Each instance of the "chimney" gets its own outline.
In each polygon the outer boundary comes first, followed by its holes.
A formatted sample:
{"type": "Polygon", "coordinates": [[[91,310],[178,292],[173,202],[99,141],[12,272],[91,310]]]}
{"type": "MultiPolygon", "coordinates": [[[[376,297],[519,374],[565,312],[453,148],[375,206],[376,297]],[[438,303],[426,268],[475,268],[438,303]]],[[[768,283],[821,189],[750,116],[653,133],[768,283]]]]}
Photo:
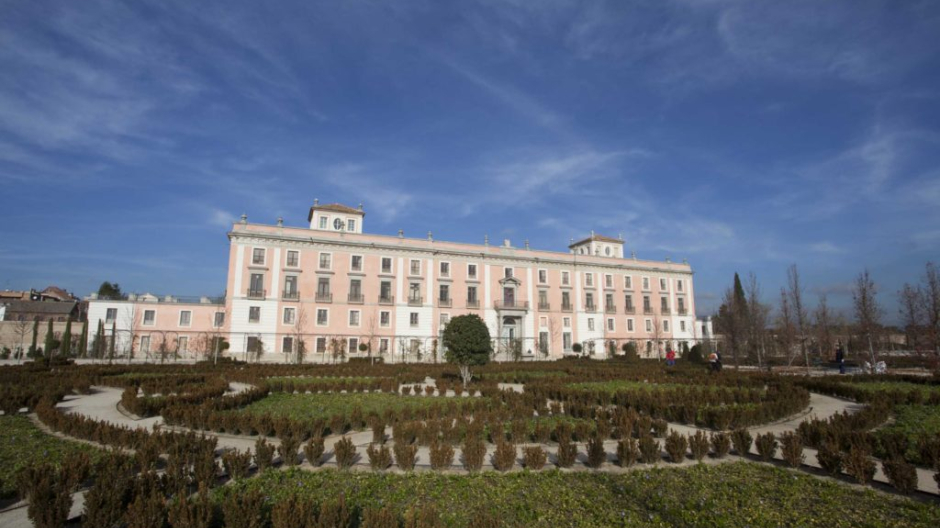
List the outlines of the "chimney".
{"type": "Polygon", "coordinates": [[[247,224],[247,214],[243,213],[241,216],[241,223],[243,224],[247,224]]]}
{"type": "Polygon", "coordinates": [[[485,246],[489,246],[489,241],[488,234],[485,234],[484,237],[484,244],[485,246]]]}
{"type": "Polygon", "coordinates": [[[363,211],[363,204],[361,201],[358,206],[358,210],[361,211],[363,211]]]}
{"type": "Polygon", "coordinates": [[[433,235],[431,231],[429,229],[427,236],[427,237],[429,241],[433,241],[433,235]]]}
{"type": "Polygon", "coordinates": [[[314,201],[314,206],[318,206],[318,198],[315,198],[314,201]]]}
{"type": "Polygon", "coordinates": [[[282,217],[278,217],[277,220],[277,226],[279,227],[283,227],[283,219],[282,217]]]}
{"type": "Polygon", "coordinates": [[[404,237],[404,233],[402,229],[399,229],[398,232],[398,236],[399,238],[403,238],[404,237]]]}
{"type": "Polygon", "coordinates": [[[524,243],[525,245],[525,249],[528,250],[530,249],[529,242],[529,241],[527,238],[524,243]]]}
{"type": "Polygon", "coordinates": [[[503,247],[507,248],[511,248],[511,244],[510,239],[506,238],[508,239],[504,239],[503,243],[503,247]]]}

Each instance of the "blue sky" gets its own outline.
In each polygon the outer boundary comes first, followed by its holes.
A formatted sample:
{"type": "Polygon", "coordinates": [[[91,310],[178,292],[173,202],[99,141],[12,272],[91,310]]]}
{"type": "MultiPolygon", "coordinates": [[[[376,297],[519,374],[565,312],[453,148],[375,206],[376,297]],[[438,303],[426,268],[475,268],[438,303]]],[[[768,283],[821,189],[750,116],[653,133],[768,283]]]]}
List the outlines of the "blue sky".
{"type": "Polygon", "coordinates": [[[119,282],[126,290],[193,295],[221,293],[225,286],[228,224],[244,212],[250,221],[302,225],[312,201],[366,204],[366,230],[461,241],[482,242],[484,234],[557,251],[591,230],[623,238],[641,259],[688,258],[695,270],[700,312],[711,310],[735,271],[757,273],[768,300],[775,300],[789,264],[798,263],[810,300],[827,291],[831,305],[848,306],[851,279],[867,265],[879,285],[888,316],[896,314],[895,292],[904,281],[916,281],[926,262],[940,258],[940,3],[930,1],[760,2],[669,0],[590,2],[547,0],[274,2],[62,1],[0,1],[0,264],[0,289],[59,285],[86,295],[105,279],[119,282]]]}

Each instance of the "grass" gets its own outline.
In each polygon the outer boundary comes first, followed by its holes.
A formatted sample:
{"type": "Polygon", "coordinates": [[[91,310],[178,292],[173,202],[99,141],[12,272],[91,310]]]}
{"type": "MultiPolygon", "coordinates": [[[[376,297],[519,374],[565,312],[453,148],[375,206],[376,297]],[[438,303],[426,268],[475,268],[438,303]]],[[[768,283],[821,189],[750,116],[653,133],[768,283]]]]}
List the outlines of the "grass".
{"type": "Polygon", "coordinates": [[[276,376],[265,379],[272,381],[290,381],[296,384],[313,385],[340,382],[369,382],[382,378],[368,376],[354,377],[300,376],[276,376]]]}
{"type": "MultiPolygon", "coordinates": [[[[365,416],[374,411],[380,415],[387,409],[398,411],[406,408],[419,409],[428,407],[436,403],[442,404],[453,400],[433,397],[417,396],[402,396],[384,393],[320,394],[300,394],[272,393],[264,398],[245,407],[245,411],[261,415],[265,414],[274,417],[286,417],[294,419],[328,419],[335,414],[348,415],[358,406],[365,416]]],[[[461,403],[461,398],[455,400],[461,403]]]]}
{"type": "Polygon", "coordinates": [[[681,384],[669,383],[650,383],[637,381],[617,380],[609,381],[585,382],[567,384],[567,387],[575,389],[601,391],[611,393],[622,391],[643,389],[650,390],[671,390],[686,386],[681,384]]]}
{"type": "Polygon", "coordinates": [[[924,405],[899,405],[894,408],[894,421],[875,432],[875,435],[900,433],[907,437],[910,443],[905,458],[916,463],[922,463],[918,447],[918,440],[925,436],[932,437],[940,434],[940,406],[924,405]]]}
{"type": "Polygon", "coordinates": [[[477,512],[486,511],[507,527],[701,526],[746,526],[907,527],[940,525],[940,510],[936,506],[831,482],[779,468],[742,462],[681,468],[639,470],[621,474],[594,472],[527,471],[504,474],[489,472],[472,475],[447,475],[435,472],[402,473],[341,472],[333,470],[310,472],[300,470],[268,471],[258,477],[214,490],[214,500],[247,488],[261,489],[272,503],[294,494],[313,501],[333,500],[343,493],[351,509],[390,506],[401,514],[411,505],[434,504],[445,527],[470,527],[477,512]]]}
{"type": "Polygon", "coordinates": [[[94,461],[102,451],[89,445],[62,439],[46,434],[34,425],[26,416],[0,416],[0,498],[9,498],[16,495],[16,476],[22,468],[44,462],[61,463],[68,455],[81,451],[88,452],[94,461]]]}
{"type": "Polygon", "coordinates": [[[930,385],[899,381],[885,381],[869,382],[860,382],[850,383],[850,386],[869,392],[896,391],[908,391],[919,390],[926,396],[933,392],[940,392],[940,385],[930,385]]]}

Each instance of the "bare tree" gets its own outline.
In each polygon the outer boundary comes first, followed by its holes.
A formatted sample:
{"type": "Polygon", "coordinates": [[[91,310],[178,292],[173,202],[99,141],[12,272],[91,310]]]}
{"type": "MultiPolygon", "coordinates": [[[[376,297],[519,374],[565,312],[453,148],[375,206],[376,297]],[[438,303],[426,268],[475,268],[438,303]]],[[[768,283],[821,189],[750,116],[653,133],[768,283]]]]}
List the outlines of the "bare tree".
{"type": "Polygon", "coordinates": [[[877,362],[874,347],[880,330],[881,310],[877,302],[875,285],[866,268],[857,278],[853,294],[856,321],[860,335],[867,339],[872,369],[877,362]]]}
{"type": "Polygon", "coordinates": [[[777,333],[779,341],[783,349],[788,365],[792,365],[795,355],[793,355],[793,344],[796,332],[793,314],[788,293],[784,288],[781,288],[780,295],[780,304],[777,323],[778,329],[777,333]]]}
{"type": "Polygon", "coordinates": [[[934,263],[928,262],[926,265],[926,273],[924,281],[923,292],[921,296],[923,305],[922,310],[925,314],[926,338],[926,343],[934,350],[935,354],[940,355],[940,273],[934,263]]]}
{"type": "Polygon", "coordinates": [[[809,369],[810,365],[806,342],[806,335],[808,316],[802,298],[803,289],[801,285],[797,266],[794,264],[787,269],[788,287],[787,293],[789,298],[791,310],[799,339],[800,349],[804,357],[806,367],[809,369]]]}
{"type": "Polygon", "coordinates": [[[129,306],[124,311],[123,317],[127,328],[127,339],[125,345],[125,356],[127,357],[128,363],[133,359],[134,351],[134,345],[136,334],[136,330],[138,323],[138,312],[136,302],[128,302],[129,306]]]}
{"type": "Polygon", "coordinates": [[[377,338],[375,313],[373,311],[365,327],[366,333],[365,337],[367,341],[367,348],[370,364],[374,364],[373,348],[377,338]]]}
{"type": "Polygon", "coordinates": [[[228,318],[228,308],[224,308],[209,314],[210,322],[208,335],[210,342],[210,348],[206,351],[212,354],[213,362],[217,364],[219,355],[226,349],[228,345],[225,340],[225,336],[223,331],[225,322],[228,318]],[[220,319],[217,314],[222,314],[220,319]]]}
{"type": "Polygon", "coordinates": [[[923,327],[923,314],[922,310],[926,305],[921,295],[922,293],[921,289],[906,283],[898,293],[900,321],[905,333],[908,348],[915,351],[918,350],[920,342],[920,334],[923,327]]]}
{"type": "Polygon", "coordinates": [[[819,296],[819,303],[814,313],[816,340],[819,347],[820,357],[828,358],[831,351],[835,349],[832,334],[832,317],[827,302],[827,297],[824,293],[819,296]]]}
{"type": "Polygon", "coordinates": [[[332,337],[329,342],[329,348],[331,356],[331,360],[334,364],[338,360],[344,359],[346,354],[346,348],[347,344],[345,339],[340,337],[332,337]]]}
{"type": "Polygon", "coordinates": [[[294,360],[296,364],[302,364],[306,353],[305,330],[308,320],[307,313],[302,303],[297,309],[293,328],[291,332],[294,343],[294,360]]]}
{"type": "Polygon", "coordinates": [[[755,274],[749,273],[746,289],[749,330],[750,335],[749,342],[756,353],[759,369],[763,369],[763,359],[766,355],[765,342],[771,307],[760,302],[761,292],[761,288],[755,274]]]}
{"type": "Polygon", "coordinates": [[[663,360],[662,353],[661,341],[663,333],[661,317],[657,314],[654,314],[652,320],[652,330],[651,335],[655,344],[657,355],[659,360],[663,360]]]}
{"type": "Polygon", "coordinates": [[[547,354],[543,354],[546,358],[551,355],[554,349],[554,343],[559,341],[561,337],[561,328],[555,318],[549,316],[548,319],[549,341],[547,344],[547,354]]]}
{"type": "Polygon", "coordinates": [[[18,357],[21,362],[25,356],[26,344],[25,346],[26,336],[31,332],[32,324],[24,318],[18,318],[18,319],[13,326],[14,330],[14,334],[18,336],[20,345],[18,352],[18,357]]]}

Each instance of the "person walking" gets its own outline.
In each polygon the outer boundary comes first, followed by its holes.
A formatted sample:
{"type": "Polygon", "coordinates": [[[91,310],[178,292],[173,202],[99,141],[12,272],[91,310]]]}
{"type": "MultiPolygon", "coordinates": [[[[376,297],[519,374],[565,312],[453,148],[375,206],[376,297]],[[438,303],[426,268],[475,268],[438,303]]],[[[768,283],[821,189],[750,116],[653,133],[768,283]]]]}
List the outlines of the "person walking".
{"type": "Polygon", "coordinates": [[[675,351],[670,348],[667,352],[666,357],[667,366],[671,367],[675,365],[675,361],[676,355],[675,351]]]}
{"type": "Polygon", "coordinates": [[[840,374],[845,374],[845,363],[844,350],[841,340],[837,342],[836,357],[836,362],[838,363],[839,369],[840,374]]]}
{"type": "Polygon", "coordinates": [[[718,372],[718,356],[716,352],[709,353],[708,359],[710,366],[711,372],[716,373],[718,372]]]}

